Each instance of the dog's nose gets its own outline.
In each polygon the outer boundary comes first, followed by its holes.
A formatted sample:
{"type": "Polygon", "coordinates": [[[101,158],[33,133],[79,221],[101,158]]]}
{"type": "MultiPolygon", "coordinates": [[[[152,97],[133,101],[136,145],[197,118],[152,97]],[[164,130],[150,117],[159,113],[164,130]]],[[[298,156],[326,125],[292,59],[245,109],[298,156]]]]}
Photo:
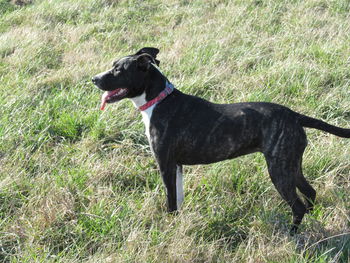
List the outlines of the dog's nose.
{"type": "Polygon", "coordinates": [[[98,78],[96,76],[92,78],[92,82],[95,84],[97,84],[98,80],[98,78]]]}

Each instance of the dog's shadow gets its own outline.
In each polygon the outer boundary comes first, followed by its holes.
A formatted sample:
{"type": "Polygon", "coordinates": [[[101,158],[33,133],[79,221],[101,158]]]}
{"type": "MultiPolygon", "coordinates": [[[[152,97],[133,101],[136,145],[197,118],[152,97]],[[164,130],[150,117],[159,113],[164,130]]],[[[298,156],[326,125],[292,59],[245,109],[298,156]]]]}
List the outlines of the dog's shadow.
{"type": "Polygon", "coordinates": [[[328,230],[324,228],[320,223],[317,227],[318,231],[307,231],[295,236],[296,249],[303,257],[308,258],[315,258],[322,259],[328,262],[349,262],[350,254],[350,232],[346,232],[337,230],[328,230]]]}

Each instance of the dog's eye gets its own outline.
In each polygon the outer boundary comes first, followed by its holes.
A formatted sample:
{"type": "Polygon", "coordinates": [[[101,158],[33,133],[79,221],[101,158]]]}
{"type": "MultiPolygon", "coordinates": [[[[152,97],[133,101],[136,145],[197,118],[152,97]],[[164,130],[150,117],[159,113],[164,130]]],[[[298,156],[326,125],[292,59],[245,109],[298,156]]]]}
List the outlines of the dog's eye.
{"type": "Polygon", "coordinates": [[[113,74],[116,75],[120,73],[122,71],[118,68],[116,68],[113,70],[113,74]]]}

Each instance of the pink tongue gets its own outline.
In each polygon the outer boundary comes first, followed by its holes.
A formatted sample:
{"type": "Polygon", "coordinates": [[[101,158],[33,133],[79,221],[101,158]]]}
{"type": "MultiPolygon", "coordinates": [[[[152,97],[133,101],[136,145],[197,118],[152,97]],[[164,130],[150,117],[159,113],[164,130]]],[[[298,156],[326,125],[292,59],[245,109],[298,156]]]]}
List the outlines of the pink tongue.
{"type": "Polygon", "coordinates": [[[105,91],[102,96],[101,101],[101,103],[100,110],[104,110],[107,102],[106,102],[111,92],[109,91],[105,91]]]}

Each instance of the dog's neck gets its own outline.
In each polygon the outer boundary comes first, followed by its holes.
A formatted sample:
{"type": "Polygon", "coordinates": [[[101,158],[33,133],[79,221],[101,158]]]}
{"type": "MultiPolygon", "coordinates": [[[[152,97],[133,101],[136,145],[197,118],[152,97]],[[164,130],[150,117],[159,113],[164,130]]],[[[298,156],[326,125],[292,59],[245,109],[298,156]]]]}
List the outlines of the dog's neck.
{"type": "Polygon", "coordinates": [[[136,108],[140,109],[139,108],[144,105],[148,102],[154,99],[166,88],[168,80],[167,79],[164,75],[158,68],[155,64],[151,64],[150,72],[149,74],[149,78],[145,81],[144,85],[145,85],[144,91],[141,95],[131,98],[130,98],[136,108]]]}
{"type": "MultiPolygon", "coordinates": [[[[144,105],[148,102],[156,98],[166,87],[167,79],[160,71],[156,66],[152,64],[150,71],[150,75],[148,80],[144,82],[145,87],[144,91],[141,95],[131,98],[130,98],[134,105],[138,109],[144,105]]],[[[145,125],[145,132],[150,144],[151,150],[152,148],[150,136],[150,123],[154,107],[157,105],[153,104],[145,109],[146,110],[141,111],[143,121],[145,125]]]]}

